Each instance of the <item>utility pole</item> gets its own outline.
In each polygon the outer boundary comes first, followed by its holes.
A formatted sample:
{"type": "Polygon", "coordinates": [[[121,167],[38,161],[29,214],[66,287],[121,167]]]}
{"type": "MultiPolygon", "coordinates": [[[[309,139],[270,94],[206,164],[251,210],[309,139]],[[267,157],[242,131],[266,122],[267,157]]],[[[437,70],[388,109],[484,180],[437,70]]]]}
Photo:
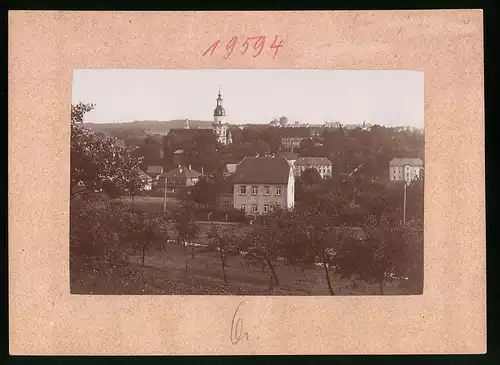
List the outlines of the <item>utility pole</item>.
{"type": "Polygon", "coordinates": [[[404,196],[403,213],[403,223],[406,223],[406,212],[407,194],[407,183],[405,180],[404,187],[404,196]]]}
{"type": "Polygon", "coordinates": [[[167,208],[166,210],[167,204],[167,185],[168,179],[169,178],[165,177],[164,195],[164,212],[166,212],[167,208]]]}

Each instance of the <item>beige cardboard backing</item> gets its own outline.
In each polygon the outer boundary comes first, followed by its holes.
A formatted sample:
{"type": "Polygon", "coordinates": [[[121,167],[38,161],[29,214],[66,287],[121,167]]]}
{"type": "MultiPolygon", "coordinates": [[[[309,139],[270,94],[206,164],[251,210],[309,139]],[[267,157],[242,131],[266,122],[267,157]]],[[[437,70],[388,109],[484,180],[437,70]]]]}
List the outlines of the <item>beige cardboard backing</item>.
{"type": "Polygon", "coordinates": [[[10,354],[292,354],[483,353],[486,347],[485,298],[485,203],[484,180],[483,37],[482,11],[272,12],[182,12],[178,13],[114,12],[10,12],[9,17],[9,291],[10,354]],[[69,126],[73,68],[292,68],[323,69],[401,69],[424,70],[425,80],[425,151],[426,155],[425,218],[425,288],[422,296],[380,297],[298,297],[122,296],[74,296],[69,294],[68,262],[69,126]],[[201,58],[201,53],[216,39],[228,40],[233,36],[265,35],[272,40],[276,34],[284,37],[284,46],[274,60],[269,49],[257,58],[236,55],[226,61],[219,56],[201,58]],[[243,298],[246,304],[238,311],[249,338],[234,345],[230,342],[230,327],[235,309],[243,298]]]}

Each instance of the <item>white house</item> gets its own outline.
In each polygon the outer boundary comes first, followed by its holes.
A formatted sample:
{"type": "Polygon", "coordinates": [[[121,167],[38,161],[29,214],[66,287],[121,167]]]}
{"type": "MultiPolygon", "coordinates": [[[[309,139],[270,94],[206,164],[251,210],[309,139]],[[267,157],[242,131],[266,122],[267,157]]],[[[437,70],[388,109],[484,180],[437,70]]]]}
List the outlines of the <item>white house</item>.
{"type": "Polygon", "coordinates": [[[234,208],[244,210],[247,215],[259,215],[268,213],[276,205],[291,209],[294,205],[294,190],[295,180],[292,167],[285,158],[269,157],[247,157],[237,165],[233,180],[234,202],[234,208]]]}
{"type": "Polygon", "coordinates": [[[301,176],[304,171],[311,168],[317,170],[321,177],[321,178],[332,177],[332,162],[328,158],[324,157],[299,157],[294,164],[294,171],[296,176],[301,176]]]}
{"type": "Polygon", "coordinates": [[[393,158],[389,164],[389,177],[391,181],[405,181],[408,183],[419,178],[423,169],[423,163],[421,159],[417,158],[393,158]]]}

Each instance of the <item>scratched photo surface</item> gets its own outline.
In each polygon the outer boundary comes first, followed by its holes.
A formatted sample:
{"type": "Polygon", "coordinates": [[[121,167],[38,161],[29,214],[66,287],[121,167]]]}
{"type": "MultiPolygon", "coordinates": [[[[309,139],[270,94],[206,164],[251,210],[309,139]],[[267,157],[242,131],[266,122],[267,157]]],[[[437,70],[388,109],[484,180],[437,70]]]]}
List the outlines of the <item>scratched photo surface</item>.
{"type": "MultiPolygon", "coordinates": [[[[287,296],[414,295],[423,294],[424,206],[424,73],[420,71],[386,70],[213,69],[195,70],[129,69],[75,69],[72,80],[70,171],[70,289],[72,294],[177,295],[278,295],[287,296]]],[[[235,50],[257,58],[262,52],[271,52],[271,58],[280,54],[279,38],[266,48],[260,39],[243,42],[235,38],[225,42],[217,41],[203,52],[229,58],[235,50]]]]}

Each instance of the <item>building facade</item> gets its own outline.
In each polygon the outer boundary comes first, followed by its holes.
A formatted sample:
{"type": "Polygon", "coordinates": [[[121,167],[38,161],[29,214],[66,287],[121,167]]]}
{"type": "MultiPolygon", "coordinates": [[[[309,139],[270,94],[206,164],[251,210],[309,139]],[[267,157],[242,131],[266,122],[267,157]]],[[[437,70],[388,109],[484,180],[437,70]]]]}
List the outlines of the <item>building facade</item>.
{"type": "Polygon", "coordinates": [[[311,137],[311,128],[307,127],[299,127],[297,128],[285,128],[281,129],[281,147],[284,149],[289,149],[298,148],[302,140],[311,137]]]}
{"type": "Polygon", "coordinates": [[[391,181],[405,181],[409,183],[414,180],[419,179],[423,170],[423,163],[421,159],[417,158],[395,158],[390,161],[389,166],[389,177],[391,181]]]}
{"type": "Polygon", "coordinates": [[[328,158],[324,157],[299,157],[294,164],[294,172],[296,176],[301,176],[304,171],[311,168],[317,170],[321,177],[322,178],[332,177],[332,162],[328,158]]]}
{"type": "Polygon", "coordinates": [[[286,158],[260,157],[249,158],[247,157],[240,162],[237,166],[233,181],[233,188],[234,208],[244,210],[247,215],[260,215],[268,213],[272,210],[274,206],[279,206],[290,209],[294,207],[294,199],[295,179],[292,168],[286,158]]]}

